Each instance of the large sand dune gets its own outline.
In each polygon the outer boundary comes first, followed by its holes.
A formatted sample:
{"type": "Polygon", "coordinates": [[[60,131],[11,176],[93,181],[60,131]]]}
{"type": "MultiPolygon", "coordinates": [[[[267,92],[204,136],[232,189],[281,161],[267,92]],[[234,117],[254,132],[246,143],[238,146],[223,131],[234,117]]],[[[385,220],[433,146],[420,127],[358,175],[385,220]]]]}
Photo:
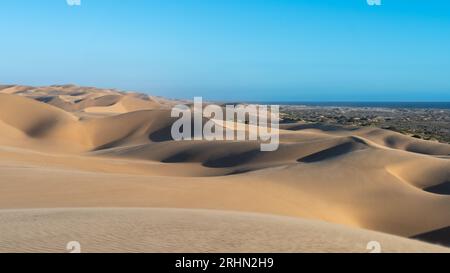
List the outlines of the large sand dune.
{"type": "Polygon", "coordinates": [[[361,251],[368,238],[382,239],[388,251],[436,251],[443,250],[411,240],[370,232],[365,229],[406,237],[418,236],[446,229],[450,224],[450,200],[448,188],[450,177],[450,145],[421,141],[389,131],[373,128],[350,130],[301,124],[283,125],[280,130],[281,146],[276,152],[261,152],[257,141],[171,141],[170,129],[174,119],[170,117],[170,107],[178,102],[137,94],[129,94],[110,89],[85,88],[68,85],[46,87],[0,86],[0,210],[0,227],[3,236],[0,240],[0,251],[58,251],[59,241],[71,234],[97,242],[111,240],[105,245],[87,243],[85,247],[90,251],[201,251],[201,246],[207,251],[361,251]],[[164,228],[174,221],[182,221],[184,232],[191,230],[193,238],[200,237],[202,228],[197,221],[208,221],[207,230],[215,229],[219,215],[225,216],[223,221],[239,230],[245,229],[248,235],[257,225],[270,236],[265,240],[253,234],[235,238],[226,232],[224,241],[218,242],[216,237],[206,237],[195,245],[187,239],[178,245],[172,242],[178,235],[164,228]],[[158,219],[148,231],[150,235],[159,232],[158,224],[168,233],[152,243],[151,239],[140,244],[135,243],[142,229],[154,218],[158,219]],[[178,208],[235,211],[227,214],[190,210],[108,210],[99,208],[178,208]],[[103,219],[96,224],[107,230],[103,237],[87,236],[85,231],[95,216],[103,219]],[[50,233],[31,239],[34,227],[28,223],[36,217],[38,225],[50,233]],[[236,238],[249,240],[255,243],[233,247],[236,238]],[[129,242],[125,242],[126,228],[138,235],[129,242]],[[14,234],[19,231],[27,236],[28,243],[14,234]],[[345,234],[342,240],[331,239],[333,234],[345,234]],[[248,211],[266,215],[244,217],[248,211]],[[41,245],[43,239],[54,236],[55,240],[41,245]],[[289,216],[297,219],[278,218],[270,215],[289,216]],[[61,230],[75,223],[66,233],[61,230]],[[237,220],[248,217],[248,223],[237,220]],[[305,218],[329,223],[311,222],[305,218]],[[318,228],[312,233],[308,233],[313,226],[318,228]],[[324,235],[315,241],[318,232],[324,235]],[[281,232],[269,233],[279,227],[281,232]],[[334,223],[347,226],[337,228],[334,223]]]}
{"type": "Polygon", "coordinates": [[[29,210],[7,210],[0,212],[0,226],[2,233],[0,240],[0,252],[70,252],[66,248],[69,242],[78,241],[82,252],[170,252],[178,253],[189,252],[210,252],[217,253],[240,252],[349,252],[368,253],[375,250],[370,246],[371,242],[379,242],[382,252],[449,252],[449,249],[403,238],[365,230],[351,229],[342,226],[315,221],[267,215],[218,211],[175,209],[134,209],[99,208],[95,209],[51,209],[29,210]]]}

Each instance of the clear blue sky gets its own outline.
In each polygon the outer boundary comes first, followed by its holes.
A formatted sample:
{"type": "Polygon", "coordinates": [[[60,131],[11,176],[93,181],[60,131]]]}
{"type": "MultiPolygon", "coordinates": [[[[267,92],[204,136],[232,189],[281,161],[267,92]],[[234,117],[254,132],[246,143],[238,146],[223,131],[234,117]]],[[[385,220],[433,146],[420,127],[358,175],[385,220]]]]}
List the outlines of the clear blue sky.
{"type": "Polygon", "coordinates": [[[70,83],[142,91],[157,95],[185,98],[201,95],[209,99],[275,101],[372,101],[450,101],[450,0],[382,0],[382,6],[368,6],[365,0],[113,0],[81,0],[81,7],[71,7],[63,0],[2,0],[0,22],[0,83],[39,85],[70,83]]]}

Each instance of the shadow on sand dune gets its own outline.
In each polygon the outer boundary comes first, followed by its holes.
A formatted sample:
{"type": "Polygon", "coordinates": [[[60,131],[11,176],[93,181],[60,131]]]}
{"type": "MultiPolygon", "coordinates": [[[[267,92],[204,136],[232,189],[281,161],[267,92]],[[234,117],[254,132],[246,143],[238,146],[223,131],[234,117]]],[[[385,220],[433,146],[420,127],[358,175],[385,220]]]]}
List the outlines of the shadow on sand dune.
{"type": "Polygon", "coordinates": [[[450,195],[450,181],[448,181],[443,183],[430,187],[423,189],[428,192],[443,195],[450,195]]]}
{"type": "Polygon", "coordinates": [[[227,168],[236,167],[252,161],[260,152],[259,150],[251,150],[246,152],[238,153],[233,153],[222,157],[216,156],[212,156],[208,159],[202,159],[203,155],[196,150],[189,150],[185,151],[179,152],[166,158],[160,161],[163,163],[177,163],[196,162],[200,162],[204,167],[215,168],[227,168]]]}
{"type": "Polygon", "coordinates": [[[203,166],[213,168],[224,168],[235,167],[249,162],[261,152],[258,150],[252,150],[246,152],[237,154],[233,154],[223,157],[215,159],[207,160],[207,161],[203,163],[203,166]]]}
{"type": "Polygon", "coordinates": [[[343,143],[338,145],[321,151],[307,156],[297,160],[298,162],[303,163],[313,163],[333,159],[349,153],[361,150],[364,150],[368,148],[368,145],[364,141],[357,138],[351,138],[351,141],[343,143]]]}
{"type": "MultiPolygon", "coordinates": [[[[150,141],[155,142],[163,142],[172,141],[174,140],[172,136],[172,125],[176,120],[176,118],[173,118],[169,117],[168,121],[169,119],[168,125],[156,131],[151,133],[148,137],[150,141]]],[[[196,136],[194,132],[194,125],[195,127],[194,121],[194,117],[192,117],[191,120],[191,133],[190,135],[192,139],[196,136]]],[[[203,117],[202,124],[202,128],[208,121],[208,119],[204,118],[203,117]]],[[[184,129],[182,125],[179,131],[185,130],[185,127],[184,129]]]]}
{"type": "Polygon", "coordinates": [[[417,235],[412,237],[412,239],[415,239],[431,243],[442,245],[449,247],[450,247],[450,226],[444,228],[432,231],[417,235]]]}
{"type": "Polygon", "coordinates": [[[153,142],[161,142],[172,141],[173,139],[171,135],[171,131],[172,127],[171,125],[163,128],[154,132],[149,135],[149,140],[153,142]]]}

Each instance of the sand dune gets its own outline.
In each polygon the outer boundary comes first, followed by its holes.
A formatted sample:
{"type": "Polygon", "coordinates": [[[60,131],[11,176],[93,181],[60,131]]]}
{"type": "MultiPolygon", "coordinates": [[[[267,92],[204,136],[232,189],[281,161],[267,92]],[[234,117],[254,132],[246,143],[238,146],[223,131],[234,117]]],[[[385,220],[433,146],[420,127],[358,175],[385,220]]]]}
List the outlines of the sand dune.
{"type": "MultiPolygon", "coordinates": [[[[188,141],[176,142],[171,139],[170,128],[175,119],[170,117],[170,106],[178,102],[110,89],[85,88],[72,85],[45,87],[0,86],[0,208],[0,229],[11,234],[0,240],[0,251],[21,251],[18,246],[23,245],[23,251],[59,251],[56,247],[68,234],[61,230],[77,221],[70,231],[81,236],[95,217],[103,219],[95,224],[108,232],[102,237],[82,237],[95,242],[86,246],[89,251],[195,251],[201,246],[208,246],[207,251],[364,251],[358,245],[372,236],[385,240],[388,251],[437,251],[441,249],[399,238],[360,230],[360,228],[407,237],[419,236],[447,228],[450,224],[450,200],[448,188],[450,177],[450,145],[421,141],[386,130],[371,128],[350,130],[338,127],[302,124],[283,125],[280,130],[281,142],[278,151],[262,153],[258,141],[188,141]],[[189,224],[180,211],[156,210],[87,209],[92,208],[137,208],[177,208],[233,211],[237,214],[223,215],[219,212],[183,211],[189,216],[215,225],[220,214],[230,226],[246,230],[245,237],[233,237],[228,232],[223,243],[214,237],[206,237],[196,245],[190,241],[165,245],[161,239],[140,244],[134,241],[125,242],[126,228],[140,229],[139,224],[146,226],[155,218],[156,223],[148,231],[150,235],[157,234],[158,225],[165,227],[180,220],[187,231],[202,231],[196,220],[189,224]],[[36,237],[27,244],[13,233],[19,231],[33,238],[32,225],[25,224],[34,216],[50,221],[45,226],[49,236],[36,237]],[[258,225],[271,239],[264,242],[248,235],[258,225]],[[282,227],[287,228],[285,234],[297,234],[300,238],[283,237],[270,231],[282,227]],[[264,216],[249,216],[248,222],[237,221],[244,216],[236,212],[268,214],[264,216]],[[255,244],[232,247],[236,238],[240,240],[248,239],[255,244]],[[324,242],[332,233],[341,234],[345,240],[324,242]],[[309,235],[314,229],[323,236],[316,241],[309,235]],[[113,215],[127,224],[122,226],[110,219],[113,215]],[[55,237],[53,241],[40,245],[47,237],[55,237]],[[293,217],[297,220],[276,217],[269,214],[293,217]],[[329,223],[314,223],[303,219],[312,219],[329,223]],[[330,223],[345,225],[348,229],[337,227],[330,223]],[[32,208],[45,210],[13,211],[32,208]],[[102,218],[101,210],[110,217],[102,218]],[[98,243],[110,240],[103,247],[98,243]],[[67,208],[57,212],[51,209],[67,208]],[[86,208],[74,210],[68,208],[86,208]]],[[[179,238],[169,230],[165,236],[169,241],[179,238]]]]}
{"type": "Polygon", "coordinates": [[[123,97],[112,105],[106,106],[88,107],[84,109],[85,112],[92,113],[102,113],[121,114],[136,111],[142,110],[161,109],[163,106],[155,100],[148,98],[143,99],[132,95],[128,95],[123,97]]]}
{"type": "Polygon", "coordinates": [[[174,102],[160,98],[152,97],[138,93],[126,93],[113,89],[102,89],[90,87],[81,87],[74,85],[59,85],[44,87],[37,87],[6,85],[0,86],[0,94],[13,94],[28,97],[62,109],[69,112],[74,112],[74,114],[80,114],[77,112],[82,112],[108,114],[120,114],[140,110],[158,109],[171,106],[174,102]]]}
{"type": "MultiPolygon", "coordinates": [[[[135,134],[139,134],[138,138],[142,138],[148,141],[148,134],[167,126],[173,122],[170,118],[169,110],[161,110],[133,112],[114,116],[107,116],[100,119],[80,119],[74,115],[61,109],[23,97],[11,95],[0,94],[0,121],[17,131],[19,131],[30,138],[41,142],[52,141],[52,143],[67,142],[78,147],[78,151],[86,151],[99,149],[103,147],[132,140],[135,134]],[[22,110],[27,108],[27,112],[22,110]]],[[[75,147],[57,147],[64,152],[73,151],[75,147]]],[[[40,147],[45,149],[45,145],[40,147]]],[[[40,145],[36,145],[38,149],[40,145]]]]}
{"type": "Polygon", "coordinates": [[[2,109],[0,113],[0,119],[5,123],[16,128],[33,137],[39,137],[42,132],[53,129],[53,127],[62,126],[76,120],[75,117],[67,112],[61,110],[26,98],[10,95],[0,94],[0,108],[2,109]]]}
{"type": "Polygon", "coordinates": [[[387,147],[418,153],[426,154],[431,155],[450,155],[450,145],[417,139],[394,132],[380,129],[362,129],[358,134],[363,137],[370,139],[375,142],[387,147]]]}
{"type": "Polygon", "coordinates": [[[0,228],[2,232],[0,239],[0,252],[54,252],[58,253],[69,252],[65,249],[68,242],[75,241],[80,243],[82,252],[183,252],[211,252],[216,253],[239,252],[245,253],[252,252],[351,252],[368,253],[367,244],[373,241],[380,243],[382,252],[449,252],[450,249],[385,234],[362,230],[346,228],[342,226],[314,221],[309,221],[293,218],[256,214],[216,211],[169,209],[53,209],[31,210],[8,210],[0,212],[0,228]]]}

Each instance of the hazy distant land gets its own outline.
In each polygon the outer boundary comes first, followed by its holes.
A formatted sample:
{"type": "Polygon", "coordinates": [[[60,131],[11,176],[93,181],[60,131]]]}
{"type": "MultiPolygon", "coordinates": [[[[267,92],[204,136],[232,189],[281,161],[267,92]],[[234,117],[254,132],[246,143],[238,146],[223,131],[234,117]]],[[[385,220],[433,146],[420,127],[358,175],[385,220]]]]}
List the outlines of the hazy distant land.
{"type": "Polygon", "coordinates": [[[372,103],[327,103],[324,105],[314,106],[298,105],[285,105],[281,108],[282,116],[285,122],[295,122],[318,123],[329,125],[333,125],[353,127],[376,127],[390,130],[421,139],[450,143],[450,104],[444,103],[372,103]],[[332,106],[335,104],[339,106],[332,106]]]}

